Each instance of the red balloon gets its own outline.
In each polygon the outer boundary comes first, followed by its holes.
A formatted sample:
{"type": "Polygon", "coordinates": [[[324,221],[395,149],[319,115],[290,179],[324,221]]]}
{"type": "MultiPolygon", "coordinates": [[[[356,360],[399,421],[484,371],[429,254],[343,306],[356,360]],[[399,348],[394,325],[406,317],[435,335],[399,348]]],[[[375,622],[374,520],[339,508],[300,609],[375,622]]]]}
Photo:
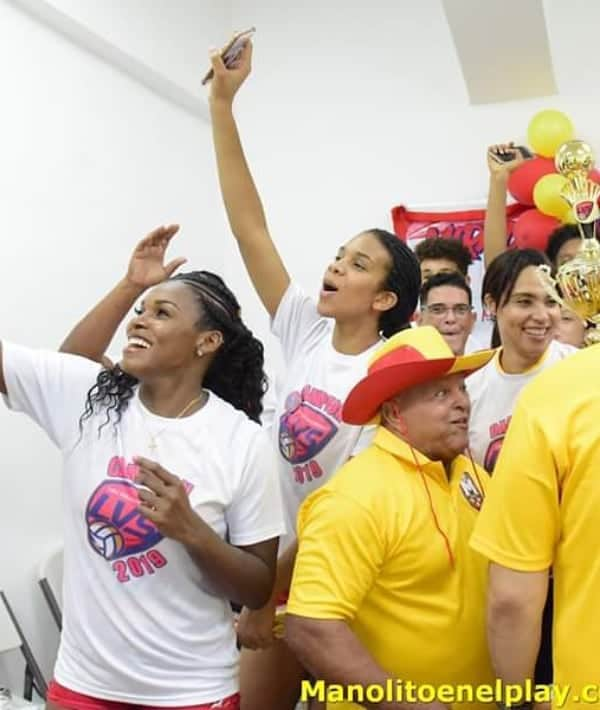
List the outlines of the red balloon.
{"type": "Polygon", "coordinates": [[[594,169],[588,174],[589,179],[598,184],[600,184],[600,170],[596,169],[594,169]]]}
{"type": "Polygon", "coordinates": [[[545,251],[550,234],[561,225],[560,221],[552,216],[545,215],[536,209],[531,209],[522,213],[516,222],[513,231],[514,242],[517,248],[531,248],[545,251]]]}
{"type": "Polygon", "coordinates": [[[556,172],[554,162],[551,158],[536,157],[526,161],[510,174],[508,184],[508,188],[511,195],[520,203],[526,205],[534,205],[533,192],[535,186],[539,179],[548,174],[556,172]]]}

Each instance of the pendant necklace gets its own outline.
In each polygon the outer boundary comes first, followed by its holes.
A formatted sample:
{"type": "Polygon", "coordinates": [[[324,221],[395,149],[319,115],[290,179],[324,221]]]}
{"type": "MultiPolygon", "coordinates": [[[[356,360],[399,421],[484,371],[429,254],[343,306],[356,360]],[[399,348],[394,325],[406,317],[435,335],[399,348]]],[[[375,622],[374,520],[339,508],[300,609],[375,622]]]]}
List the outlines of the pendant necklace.
{"type": "MultiPolygon", "coordinates": [[[[144,427],[149,437],[148,448],[152,451],[153,455],[158,447],[157,440],[160,436],[169,426],[168,424],[162,428],[156,433],[152,434],[146,424],[146,418],[142,409],[144,427]]],[[[185,415],[194,405],[204,400],[204,404],[207,399],[207,394],[204,390],[200,395],[189,401],[186,405],[173,419],[179,419],[185,415]]]]}

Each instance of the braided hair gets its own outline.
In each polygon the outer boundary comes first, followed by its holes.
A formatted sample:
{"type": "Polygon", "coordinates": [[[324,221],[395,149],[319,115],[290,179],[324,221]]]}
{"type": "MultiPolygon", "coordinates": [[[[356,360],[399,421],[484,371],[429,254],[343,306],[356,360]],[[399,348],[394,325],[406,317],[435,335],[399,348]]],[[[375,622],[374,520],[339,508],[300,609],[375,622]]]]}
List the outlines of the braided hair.
{"type": "Polygon", "coordinates": [[[382,313],[379,320],[379,331],[387,339],[396,333],[409,327],[411,318],[417,306],[421,282],[420,268],[419,263],[414,253],[403,241],[393,234],[385,230],[374,228],[365,232],[374,236],[387,251],[391,259],[392,265],[383,286],[384,289],[394,292],[397,297],[397,302],[392,308],[382,313]]]}
{"type": "MultiPolygon", "coordinates": [[[[251,419],[259,423],[262,410],[262,399],[268,385],[263,367],[264,363],[263,346],[242,321],[240,305],[234,295],[219,276],[207,271],[194,271],[173,276],[169,281],[179,281],[191,288],[198,303],[202,314],[197,324],[198,329],[215,329],[222,333],[223,343],[216,353],[205,375],[203,385],[220,397],[245,413],[251,419]]],[[[115,426],[119,422],[139,383],[138,379],[127,373],[117,364],[110,368],[103,368],[98,375],[96,382],[87,394],[84,412],[80,419],[80,432],[85,421],[90,418],[97,407],[105,410],[106,418],[99,428],[99,433],[113,418],[115,426]]]]}
{"type": "Polygon", "coordinates": [[[218,275],[207,271],[195,271],[176,275],[170,280],[183,282],[193,290],[203,313],[197,327],[219,330],[223,336],[223,344],[217,351],[204,379],[204,386],[235,407],[245,412],[250,419],[259,422],[262,411],[262,399],[267,387],[267,380],[264,370],[264,351],[262,343],[254,336],[241,319],[241,308],[235,296],[218,275]]]}

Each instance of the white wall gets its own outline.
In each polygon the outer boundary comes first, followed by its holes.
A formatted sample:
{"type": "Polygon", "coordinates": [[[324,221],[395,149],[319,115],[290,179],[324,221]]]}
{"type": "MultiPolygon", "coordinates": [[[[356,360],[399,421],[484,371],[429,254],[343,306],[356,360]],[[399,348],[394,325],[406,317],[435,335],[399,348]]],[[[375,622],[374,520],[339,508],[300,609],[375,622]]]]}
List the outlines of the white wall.
{"type": "MultiPolygon", "coordinates": [[[[235,0],[231,3],[170,1],[52,0],[53,4],[193,93],[204,64],[205,48],[228,36],[231,30],[256,24],[255,73],[242,92],[237,109],[248,155],[267,208],[271,228],[291,273],[309,290],[316,292],[325,266],[338,245],[366,226],[390,226],[389,209],[396,204],[416,205],[482,203],[486,190],[485,146],[503,139],[523,140],[529,119],[537,109],[554,106],[569,112],[581,135],[600,148],[595,97],[588,85],[594,50],[600,7],[583,0],[545,2],[554,67],[561,94],[550,99],[470,108],[446,21],[439,0],[349,3],[345,0],[289,2],[235,0]]],[[[134,242],[155,224],[178,219],[184,227],[172,252],[187,255],[193,263],[222,271],[239,295],[249,324],[267,340],[269,360],[279,360],[264,315],[250,287],[226,226],[218,194],[207,125],[179,110],[18,11],[12,3],[0,0],[0,85],[3,89],[3,111],[0,127],[0,194],[3,200],[2,337],[29,344],[55,347],[76,319],[119,276],[134,242]]],[[[48,675],[57,638],[34,583],[34,569],[41,555],[61,534],[58,456],[31,424],[0,409],[4,455],[0,541],[0,586],[7,590],[48,675]]]]}
{"type": "MultiPolygon", "coordinates": [[[[570,113],[580,134],[600,149],[596,95],[582,66],[594,66],[592,34],[600,19],[600,7],[580,0],[571,5],[552,0],[545,3],[553,61],[561,94],[547,99],[471,107],[440,0],[393,2],[386,0],[352,3],[341,0],[277,3],[267,0],[234,0],[233,23],[235,27],[257,26],[254,44],[254,73],[240,95],[238,105],[241,133],[269,216],[271,229],[291,274],[315,294],[325,267],[338,245],[368,226],[391,227],[390,207],[402,203],[412,207],[426,205],[484,204],[487,183],[485,151],[488,144],[510,139],[525,141],[528,121],[539,108],[555,107],[570,113]],[[575,25],[583,33],[581,43],[573,30],[575,25]]],[[[257,317],[263,317],[249,288],[241,294],[257,317]]],[[[235,261],[228,261],[230,279],[237,279],[235,261]]],[[[490,27],[489,32],[509,31],[490,27]]]]}
{"type": "Polygon", "coordinates": [[[208,64],[208,49],[226,38],[230,32],[230,4],[221,0],[143,0],[15,0],[33,5],[46,3],[89,29],[145,64],[156,72],[169,78],[178,85],[195,95],[202,94],[200,79],[208,64]]]}
{"type": "MultiPolygon", "coordinates": [[[[0,125],[0,193],[2,201],[2,296],[0,300],[1,338],[55,349],[72,325],[123,273],[132,246],[155,225],[176,220],[183,226],[172,254],[188,256],[192,265],[223,270],[222,243],[227,235],[218,205],[219,199],[212,164],[208,125],[167,103],[35,21],[4,0],[0,4],[0,83],[3,95],[0,125]]],[[[61,538],[60,464],[58,454],[31,422],[0,407],[3,455],[0,524],[0,584],[12,602],[46,674],[50,674],[57,636],[35,581],[35,569],[45,550],[61,538]]],[[[16,661],[0,664],[0,686],[7,679],[18,688],[22,678],[16,661]]],[[[198,41],[205,47],[214,41],[212,29],[203,36],[202,26],[197,26],[198,41]]]]}

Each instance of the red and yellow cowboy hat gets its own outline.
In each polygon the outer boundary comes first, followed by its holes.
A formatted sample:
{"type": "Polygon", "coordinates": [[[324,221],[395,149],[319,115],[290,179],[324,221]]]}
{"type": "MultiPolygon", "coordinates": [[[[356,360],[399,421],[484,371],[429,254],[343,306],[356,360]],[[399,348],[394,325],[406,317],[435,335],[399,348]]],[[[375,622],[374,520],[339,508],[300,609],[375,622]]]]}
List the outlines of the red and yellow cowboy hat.
{"type": "Polygon", "coordinates": [[[439,332],[433,326],[423,326],[405,330],[391,337],[373,355],[369,364],[368,373],[350,392],[343,405],[342,417],[345,422],[352,424],[366,424],[376,416],[382,404],[402,391],[414,386],[449,375],[459,373],[470,374],[487,364],[494,354],[495,350],[485,350],[462,356],[456,356],[439,332]]]}

